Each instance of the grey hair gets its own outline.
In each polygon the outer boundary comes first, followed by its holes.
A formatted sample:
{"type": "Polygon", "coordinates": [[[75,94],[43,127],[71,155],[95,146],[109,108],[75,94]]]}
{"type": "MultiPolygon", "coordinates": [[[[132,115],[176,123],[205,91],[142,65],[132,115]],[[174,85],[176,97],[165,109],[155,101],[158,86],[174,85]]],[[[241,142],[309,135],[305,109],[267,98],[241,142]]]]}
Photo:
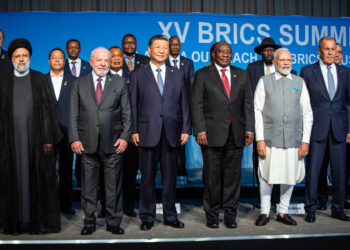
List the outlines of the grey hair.
{"type": "Polygon", "coordinates": [[[107,49],[103,47],[98,47],[94,49],[91,53],[90,58],[93,58],[94,57],[97,50],[106,50],[104,51],[108,52],[110,59],[112,56],[111,52],[107,49]]]}
{"type": "Polygon", "coordinates": [[[290,51],[286,48],[282,48],[284,47],[280,48],[274,51],[274,59],[276,62],[277,58],[277,53],[281,51],[286,51],[290,53],[290,51]]]}

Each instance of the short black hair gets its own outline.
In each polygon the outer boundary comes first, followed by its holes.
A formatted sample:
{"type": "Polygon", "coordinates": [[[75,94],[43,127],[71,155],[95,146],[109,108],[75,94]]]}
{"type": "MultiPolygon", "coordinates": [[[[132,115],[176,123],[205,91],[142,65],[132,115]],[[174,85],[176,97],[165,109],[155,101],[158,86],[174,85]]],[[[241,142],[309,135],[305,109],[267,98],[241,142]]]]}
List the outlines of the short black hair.
{"type": "Polygon", "coordinates": [[[65,54],[63,50],[57,47],[55,48],[53,48],[49,53],[49,60],[50,58],[52,53],[57,50],[61,51],[64,56],[65,59],[65,54]]]}
{"type": "Polygon", "coordinates": [[[123,50],[118,46],[113,46],[109,48],[109,50],[114,49],[118,49],[123,50]]]}
{"type": "Polygon", "coordinates": [[[169,40],[165,35],[159,34],[154,36],[149,40],[148,46],[151,47],[154,41],[157,40],[163,40],[167,42],[169,45],[169,40]]]}
{"type": "Polygon", "coordinates": [[[122,39],[122,43],[124,43],[125,38],[128,37],[133,37],[135,40],[136,42],[136,38],[133,34],[129,33],[127,34],[125,34],[122,39]]]}
{"type": "Polygon", "coordinates": [[[80,48],[80,41],[76,39],[71,39],[67,41],[66,44],[66,48],[68,48],[69,43],[72,42],[77,42],[79,45],[80,48]]]}
{"type": "Polygon", "coordinates": [[[335,42],[334,38],[333,38],[329,36],[326,36],[322,37],[319,41],[319,49],[321,49],[321,46],[324,40],[333,40],[335,42]]]}

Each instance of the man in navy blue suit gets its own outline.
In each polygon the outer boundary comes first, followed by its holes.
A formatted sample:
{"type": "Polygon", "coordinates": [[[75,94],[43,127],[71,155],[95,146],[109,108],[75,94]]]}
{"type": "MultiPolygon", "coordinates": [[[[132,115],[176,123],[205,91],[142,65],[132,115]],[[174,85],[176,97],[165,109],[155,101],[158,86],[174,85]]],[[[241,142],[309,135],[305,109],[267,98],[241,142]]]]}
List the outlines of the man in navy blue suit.
{"type": "Polygon", "coordinates": [[[331,217],[345,221],[350,221],[350,217],[344,213],[345,185],[346,153],[346,143],[350,143],[350,123],[348,122],[350,118],[350,91],[349,84],[350,78],[349,71],[341,65],[335,64],[336,47],[336,43],[333,38],[326,36],[320,39],[318,51],[320,57],[319,61],[311,65],[306,66],[301,69],[300,76],[304,79],[309,92],[314,118],[311,137],[309,155],[307,158],[306,177],[306,201],[305,208],[307,215],[305,220],[311,223],[316,221],[315,212],[318,206],[318,196],[317,192],[319,176],[323,161],[327,153],[329,158],[332,176],[332,196],[331,217]]]}
{"type": "MultiPolygon", "coordinates": [[[[179,38],[177,36],[173,36],[169,38],[170,46],[170,53],[169,57],[166,61],[166,64],[176,68],[183,72],[188,95],[190,96],[191,90],[194,80],[194,66],[192,60],[180,55],[181,45],[179,38]]],[[[183,176],[187,175],[186,172],[186,164],[185,145],[179,148],[177,160],[178,167],[177,168],[177,176],[183,176]]]]}
{"type": "Polygon", "coordinates": [[[67,214],[73,215],[75,213],[71,206],[72,204],[72,194],[73,196],[72,178],[73,153],[68,142],[68,133],[67,129],[68,119],[68,110],[71,85],[75,78],[68,73],[64,73],[65,57],[64,51],[59,48],[55,48],[49,52],[49,58],[50,72],[45,75],[54,101],[57,120],[58,120],[61,131],[63,134],[64,138],[57,147],[57,151],[60,181],[60,197],[61,211],[67,214]]]}
{"type": "Polygon", "coordinates": [[[76,39],[71,39],[67,41],[66,46],[66,51],[68,55],[68,57],[65,61],[65,69],[64,67],[65,72],[69,72],[74,76],[78,78],[91,72],[92,71],[92,67],[91,67],[89,62],[82,60],[79,56],[81,49],[80,45],[80,41],[76,39]]]}
{"type": "Polygon", "coordinates": [[[151,61],[142,67],[133,71],[130,76],[130,83],[129,87],[131,99],[131,105],[133,117],[132,138],[132,143],[139,147],[139,154],[141,166],[140,208],[139,213],[142,222],[140,228],[142,230],[149,230],[153,227],[156,216],[156,197],[154,186],[158,163],[159,161],[162,174],[162,181],[163,189],[162,193],[164,225],[168,225],[177,228],[183,228],[184,224],[178,218],[175,206],[176,182],[176,158],[179,145],[185,145],[191,132],[190,111],[187,90],[182,72],[165,64],[169,54],[169,42],[166,36],[162,35],[156,35],[150,39],[148,47],[149,53],[151,57],[151,61]]]}

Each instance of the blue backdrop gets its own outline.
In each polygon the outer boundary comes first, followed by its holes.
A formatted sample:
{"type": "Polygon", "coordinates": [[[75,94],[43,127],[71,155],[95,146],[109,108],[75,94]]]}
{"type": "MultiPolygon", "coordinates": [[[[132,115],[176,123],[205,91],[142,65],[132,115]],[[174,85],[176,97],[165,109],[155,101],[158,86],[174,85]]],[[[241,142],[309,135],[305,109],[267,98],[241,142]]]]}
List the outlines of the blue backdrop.
{"type": "MultiPolygon", "coordinates": [[[[259,45],[262,39],[267,36],[271,36],[277,43],[289,49],[293,56],[293,67],[298,73],[302,66],[316,62],[318,58],[317,50],[319,38],[326,35],[334,37],[336,41],[343,46],[344,57],[343,62],[345,66],[349,65],[350,45],[350,18],[324,18],[293,16],[226,15],[193,13],[183,14],[148,13],[79,12],[70,13],[64,12],[7,12],[0,14],[0,22],[5,33],[5,42],[3,46],[6,50],[9,43],[14,39],[22,37],[27,39],[31,42],[33,49],[33,55],[31,59],[31,67],[44,73],[49,72],[48,59],[48,53],[52,48],[57,47],[64,49],[66,41],[72,38],[81,40],[81,58],[88,60],[91,50],[99,46],[110,47],[116,45],[120,46],[122,37],[125,33],[133,33],[137,38],[137,52],[148,56],[147,47],[149,38],[156,34],[177,35],[182,43],[182,54],[194,61],[195,69],[198,69],[209,63],[209,49],[212,44],[218,41],[226,41],[232,45],[233,53],[232,65],[245,69],[249,63],[260,59],[259,55],[255,54],[253,50],[255,46],[259,45]]],[[[187,168],[202,168],[202,160],[199,147],[192,136],[186,148],[187,168]]],[[[251,147],[245,151],[242,167],[247,168],[252,168],[251,155],[251,147]]]]}

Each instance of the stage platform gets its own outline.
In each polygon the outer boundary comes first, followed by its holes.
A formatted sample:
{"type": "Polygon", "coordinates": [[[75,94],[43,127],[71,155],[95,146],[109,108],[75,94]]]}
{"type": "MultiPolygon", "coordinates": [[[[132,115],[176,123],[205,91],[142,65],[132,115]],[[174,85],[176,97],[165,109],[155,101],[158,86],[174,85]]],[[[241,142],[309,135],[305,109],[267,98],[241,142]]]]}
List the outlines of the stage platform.
{"type": "MultiPolygon", "coordinates": [[[[61,233],[38,236],[26,234],[15,236],[0,234],[0,249],[33,249],[37,250],[74,249],[92,249],[96,250],[111,249],[163,249],[167,250],[202,249],[280,249],[284,250],[289,249],[350,249],[350,222],[344,222],[330,218],[330,203],[327,210],[317,212],[317,221],[311,224],[304,221],[304,215],[292,215],[299,225],[295,226],[288,226],[276,221],[276,214],[272,212],[270,222],[267,226],[259,227],[255,226],[254,223],[259,214],[259,209],[253,209],[251,199],[244,198],[240,200],[237,217],[238,229],[227,229],[223,223],[223,214],[220,214],[220,227],[216,229],[210,229],[205,226],[205,218],[203,208],[203,203],[201,199],[182,199],[177,201],[181,203],[181,213],[178,218],[185,223],[185,229],[176,229],[163,225],[162,215],[157,215],[157,220],[152,230],[148,231],[139,230],[140,221],[138,217],[134,218],[124,216],[121,227],[125,229],[125,235],[114,235],[106,231],[104,219],[97,219],[97,231],[91,236],[81,236],[80,232],[83,225],[83,214],[78,202],[75,203],[76,215],[69,217],[62,214],[62,229],[61,233]]],[[[293,202],[297,203],[301,202],[303,198],[293,198],[293,202]]],[[[346,211],[349,215],[350,211],[346,211]]]]}

